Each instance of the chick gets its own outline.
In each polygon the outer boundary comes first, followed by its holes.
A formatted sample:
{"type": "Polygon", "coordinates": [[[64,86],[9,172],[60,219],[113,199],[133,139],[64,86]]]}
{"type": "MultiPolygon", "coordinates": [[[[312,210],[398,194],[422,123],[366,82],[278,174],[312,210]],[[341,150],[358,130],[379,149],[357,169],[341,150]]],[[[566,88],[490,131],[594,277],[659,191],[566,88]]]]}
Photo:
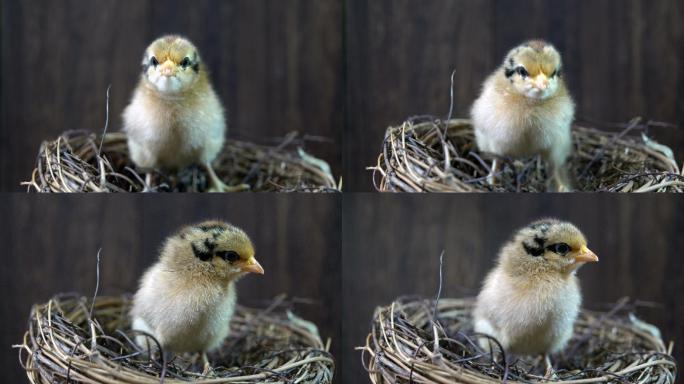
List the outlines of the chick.
{"type": "MultiPolygon", "coordinates": [[[[547,42],[539,40],[531,40],[513,49],[506,56],[504,62],[484,83],[481,95],[475,102],[471,111],[471,117],[479,150],[501,156],[524,157],[539,155],[550,166],[554,187],[558,191],[572,190],[572,183],[569,176],[566,163],[572,149],[571,126],[574,116],[575,106],[561,76],[562,70],[561,56],[555,48],[547,42]]],[[[498,172],[498,162],[494,160],[489,181],[493,182],[494,174],[498,172]]]]}
{"type": "MultiPolygon", "coordinates": [[[[200,352],[206,373],[209,368],[206,353],[220,346],[229,333],[229,324],[234,312],[236,297],[235,282],[247,273],[263,274],[264,270],[254,257],[254,248],[248,236],[240,229],[221,221],[207,221],[199,224],[185,227],[167,239],[162,247],[159,261],[148,269],[142,277],[139,289],[135,295],[131,312],[132,328],[153,335],[158,341],[165,352],[179,353],[188,352],[200,352]]],[[[155,347],[145,335],[138,335],[136,341],[142,348],[155,347]]]]}
{"type": "MultiPolygon", "coordinates": [[[[581,293],[575,273],[585,263],[598,261],[598,257],[588,249],[584,235],[572,224],[552,219],[538,220],[518,231],[510,241],[503,246],[500,252],[497,265],[488,275],[478,296],[473,314],[475,331],[492,336],[499,341],[506,352],[519,355],[544,355],[548,374],[552,371],[548,355],[562,350],[572,335],[574,322],[577,318],[581,302],[581,293]]],[[[483,348],[487,348],[487,339],[481,338],[480,343],[483,348]]]]}
{"type": "MultiPolygon", "coordinates": [[[[162,37],[154,41],[145,51],[142,63],[142,75],[134,92],[132,100],[123,113],[123,129],[127,134],[130,157],[138,167],[148,170],[159,168],[175,171],[182,169],[194,163],[201,163],[207,170],[210,186],[209,190],[213,192],[224,192],[245,189],[249,186],[228,187],[218,178],[211,164],[223,147],[226,128],[223,108],[210,83],[206,68],[199,55],[197,48],[185,38],[170,35],[162,37]]],[[[147,173],[147,186],[151,181],[151,174],[147,173]]]]}

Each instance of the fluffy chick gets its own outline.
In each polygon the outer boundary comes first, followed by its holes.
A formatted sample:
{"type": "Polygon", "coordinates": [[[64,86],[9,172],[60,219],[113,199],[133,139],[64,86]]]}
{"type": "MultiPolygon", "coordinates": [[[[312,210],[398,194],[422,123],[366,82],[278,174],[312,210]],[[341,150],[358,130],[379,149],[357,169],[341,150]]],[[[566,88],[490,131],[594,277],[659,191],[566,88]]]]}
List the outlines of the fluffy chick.
{"type": "MultiPolygon", "coordinates": [[[[248,236],[240,229],[221,221],[207,221],[199,224],[185,227],[167,239],[162,247],[159,261],[148,269],[142,277],[139,289],[135,295],[131,312],[132,328],[153,335],[159,342],[165,352],[181,353],[186,352],[200,352],[207,372],[209,366],[206,353],[220,346],[229,333],[229,324],[233,314],[236,300],[235,282],[247,273],[263,274],[264,270],[254,257],[254,248],[248,236]]],[[[156,348],[145,335],[138,335],[135,341],[143,348],[156,348]]]]}
{"type": "MultiPolygon", "coordinates": [[[[562,70],[561,56],[555,48],[547,42],[539,40],[531,40],[513,49],[506,55],[504,62],[484,83],[481,95],[474,103],[471,113],[478,148],[482,151],[501,156],[524,157],[539,155],[550,167],[555,189],[559,191],[572,190],[572,185],[566,163],[572,148],[571,126],[574,116],[575,106],[561,76],[562,70]]],[[[498,170],[498,164],[495,159],[489,181],[493,182],[493,176],[498,170]]]]}
{"type": "MultiPolygon", "coordinates": [[[[207,71],[195,46],[185,38],[171,35],[156,39],[145,51],[142,63],[142,75],[133,95],[132,100],[123,113],[123,128],[128,137],[128,145],[131,158],[137,166],[148,170],[159,168],[175,171],[182,169],[194,163],[200,163],[207,169],[211,191],[220,192],[244,189],[247,186],[227,187],[217,176],[211,164],[219,153],[224,143],[226,127],[223,108],[210,83],[207,71]]],[[[147,174],[147,185],[150,186],[151,174],[147,174]]]]}
{"type": "MultiPolygon", "coordinates": [[[[575,273],[579,267],[588,262],[595,262],[599,259],[587,246],[586,238],[573,224],[552,219],[538,220],[518,231],[510,241],[503,246],[500,252],[497,265],[488,275],[478,296],[474,313],[474,331],[492,336],[499,341],[506,352],[523,355],[544,354],[548,373],[552,370],[548,356],[563,349],[572,335],[574,322],[577,318],[581,302],[581,293],[575,273]]],[[[487,339],[483,338],[479,341],[483,348],[487,348],[487,339]]]]}

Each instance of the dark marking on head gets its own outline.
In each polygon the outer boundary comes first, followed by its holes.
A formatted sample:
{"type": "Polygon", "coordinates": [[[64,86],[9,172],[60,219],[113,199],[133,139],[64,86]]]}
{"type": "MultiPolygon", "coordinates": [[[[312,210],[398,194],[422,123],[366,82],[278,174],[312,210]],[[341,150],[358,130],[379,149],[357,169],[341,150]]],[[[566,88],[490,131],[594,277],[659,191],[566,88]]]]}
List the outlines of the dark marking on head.
{"type": "Polygon", "coordinates": [[[199,61],[197,51],[193,52],[193,57],[192,61],[193,63],[192,68],[195,73],[198,73],[199,71],[199,61]]]}
{"type": "Polygon", "coordinates": [[[212,252],[216,246],[216,244],[212,242],[208,239],[205,239],[204,242],[205,247],[207,248],[209,252],[212,252]]]}
{"type": "Polygon", "coordinates": [[[197,228],[205,232],[215,231],[222,232],[225,230],[225,227],[221,225],[215,224],[206,224],[202,225],[199,225],[197,228]]]}
{"type": "Polygon", "coordinates": [[[191,243],[191,245],[193,252],[197,258],[198,258],[202,261],[207,261],[211,259],[213,253],[211,251],[207,251],[201,250],[193,243],[191,243]]]}
{"type": "Polygon", "coordinates": [[[513,58],[511,58],[513,57],[509,58],[508,62],[510,66],[511,67],[515,67],[515,62],[513,58]]]}
{"type": "Polygon", "coordinates": [[[511,78],[515,72],[515,70],[514,69],[506,68],[504,73],[506,77],[512,80],[511,78]]]}
{"type": "Polygon", "coordinates": [[[545,248],[536,246],[530,245],[526,242],[523,242],[522,244],[525,251],[529,255],[537,257],[542,255],[544,253],[544,249],[545,248]]]}
{"type": "Polygon", "coordinates": [[[543,248],[546,242],[546,239],[538,236],[536,236],[534,237],[534,241],[539,247],[543,248]]]}
{"type": "Polygon", "coordinates": [[[539,221],[534,223],[529,226],[529,228],[534,230],[538,230],[543,234],[541,235],[545,235],[547,234],[552,223],[550,221],[546,221],[542,220],[544,221],[539,221]]]}

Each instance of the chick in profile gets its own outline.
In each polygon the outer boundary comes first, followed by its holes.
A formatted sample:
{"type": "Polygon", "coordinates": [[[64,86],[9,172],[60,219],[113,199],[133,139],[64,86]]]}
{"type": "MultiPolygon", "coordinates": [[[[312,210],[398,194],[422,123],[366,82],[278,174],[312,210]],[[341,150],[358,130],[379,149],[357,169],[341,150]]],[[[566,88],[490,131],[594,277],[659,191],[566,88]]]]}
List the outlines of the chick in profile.
{"type": "MultiPolygon", "coordinates": [[[[584,235],[572,224],[551,219],[537,221],[520,230],[501,249],[497,265],[488,275],[478,296],[473,314],[475,331],[492,336],[499,341],[506,352],[518,355],[544,355],[547,368],[547,377],[552,371],[548,355],[558,352],[566,345],[573,333],[573,325],[578,315],[581,303],[581,294],[576,273],[577,269],[585,263],[598,261],[598,257],[588,248],[584,235]]],[[[480,343],[483,348],[487,348],[487,339],[481,338],[480,343]]]]}
{"type": "Polygon", "coordinates": [[[202,61],[196,47],[188,40],[178,36],[164,36],[154,41],[145,51],[142,63],[142,75],[135,90],[131,102],[123,112],[123,129],[127,134],[130,157],[137,166],[147,171],[147,187],[151,181],[150,170],[157,168],[173,171],[177,171],[197,162],[206,168],[209,182],[209,192],[224,192],[244,189],[249,187],[242,185],[228,188],[217,176],[212,166],[212,162],[218,155],[224,143],[226,127],[223,108],[210,83],[205,65],[202,61]]]}
{"type": "MultiPolygon", "coordinates": [[[[558,191],[573,190],[566,163],[572,149],[571,126],[574,116],[574,103],[563,80],[561,56],[555,48],[547,42],[539,40],[531,40],[513,49],[506,56],[504,62],[484,83],[481,94],[472,107],[471,116],[477,145],[480,151],[491,153],[499,156],[526,157],[539,155],[548,164],[553,182],[552,188],[558,191]]],[[[498,161],[494,160],[489,180],[494,183],[494,174],[498,172],[498,161]]]]}
{"type": "MultiPolygon", "coordinates": [[[[248,236],[240,229],[221,221],[208,221],[185,227],[165,241],[158,262],[149,268],[142,277],[139,289],[134,297],[131,313],[133,329],[153,335],[166,353],[200,352],[207,373],[209,366],[206,353],[220,346],[229,333],[229,324],[233,315],[236,299],[235,282],[248,273],[264,274],[264,270],[254,257],[254,248],[248,236]]],[[[155,347],[145,335],[136,336],[136,341],[143,349],[155,347]]]]}

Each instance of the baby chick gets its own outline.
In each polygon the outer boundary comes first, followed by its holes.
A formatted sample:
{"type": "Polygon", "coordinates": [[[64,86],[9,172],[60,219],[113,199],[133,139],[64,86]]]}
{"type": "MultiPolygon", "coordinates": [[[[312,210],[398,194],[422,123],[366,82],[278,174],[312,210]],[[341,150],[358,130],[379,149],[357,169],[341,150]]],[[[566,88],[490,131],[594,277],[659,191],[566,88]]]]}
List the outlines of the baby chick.
{"type": "MultiPolygon", "coordinates": [[[[474,312],[474,327],[476,332],[490,335],[499,341],[506,352],[523,355],[544,354],[548,376],[552,370],[548,355],[562,350],[573,333],[573,324],[578,315],[581,302],[581,293],[575,273],[585,262],[598,262],[598,257],[588,249],[584,235],[572,224],[552,219],[543,219],[535,222],[517,232],[511,240],[503,246],[500,252],[497,265],[488,275],[478,296],[474,312]]],[[[479,341],[483,348],[487,348],[487,339],[483,338],[479,341]]]]}
{"type": "MultiPolygon", "coordinates": [[[[165,36],[156,40],[146,49],[142,63],[142,75],[133,95],[132,100],[123,113],[124,130],[128,137],[128,145],[131,158],[136,165],[144,169],[162,168],[174,171],[182,169],[194,163],[200,163],[207,169],[211,192],[221,192],[245,189],[247,186],[228,187],[218,178],[211,165],[223,146],[226,127],[223,108],[210,83],[206,68],[199,55],[197,48],[188,40],[178,36],[165,36]]],[[[147,173],[147,186],[151,182],[151,174],[147,173]]]]}
{"type": "MultiPolygon", "coordinates": [[[[555,189],[559,191],[572,190],[572,185],[568,174],[566,162],[571,150],[571,124],[573,120],[575,107],[561,76],[561,57],[557,50],[547,42],[539,40],[531,40],[513,49],[507,54],[504,63],[484,83],[481,95],[475,102],[471,111],[471,117],[474,128],[477,146],[482,151],[501,156],[524,157],[540,155],[550,166],[555,189]]],[[[489,182],[493,182],[494,173],[498,172],[498,162],[494,160],[489,182]]]]}
{"type": "MultiPolygon", "coordinates": [[[[229,324],[233,314],[236,300],[235,282],[247,273],[263,274],[264,270],[254,257],[254,248],[248,236],[240,229],[221,221],[208,221],[185,227],[167,239],[162,247],[159,261],[148,269],[142,277],[139,289],[135,295],[131,312],[132,328],[153,335],[166,353],[200,352],[206,372],[209,368],[206,353],[220,346],[229,333],[229,324]]],[[[138,335],[135,340],[142,348],[155,347],[145,335],[138,335]]]]}

